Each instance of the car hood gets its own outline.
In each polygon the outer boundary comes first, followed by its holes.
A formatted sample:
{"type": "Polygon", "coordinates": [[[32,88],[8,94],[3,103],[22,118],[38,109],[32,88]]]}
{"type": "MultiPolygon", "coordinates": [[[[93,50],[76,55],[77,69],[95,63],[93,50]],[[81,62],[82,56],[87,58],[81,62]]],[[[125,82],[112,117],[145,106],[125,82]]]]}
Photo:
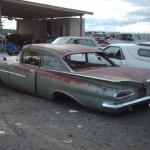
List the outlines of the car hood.
{"type": "Polygon", "coordinates": [[[97,78],[101,79],[115,82],[124,81],[129,81],[138,82],[142,83],[150,79],[150,69],[143,69],[135,68],[119,67],[112,67],[110,68],[105,68],[93,70],[84,71],[82,72],[77,72],[81,75],[88,76],[88,77],[97,78]]]}

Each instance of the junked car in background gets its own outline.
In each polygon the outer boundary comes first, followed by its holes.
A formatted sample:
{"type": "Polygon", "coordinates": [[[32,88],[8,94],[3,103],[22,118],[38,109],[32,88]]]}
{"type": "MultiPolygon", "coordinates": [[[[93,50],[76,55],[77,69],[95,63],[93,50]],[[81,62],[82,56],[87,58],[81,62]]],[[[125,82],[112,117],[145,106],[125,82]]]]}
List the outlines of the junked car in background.
{"type": "Polygon", "coordinates": [[[114,38],[107,38],[105,41],[105,43],[109,44],[124,43],[137,43],[147,41],[143,39],[142,39],[139,34],[131,33],[118,33],[114,36],[112,37],[114,38]]]}
{"type": "Polygon", "coordinates": [[[66,36],[64,37],[59,37],[52,42],[52,44],[76,44],[88,46],[93,47],[98,47],[96,48],[102,49],[102,48],[94,38],[86,37],[76,37],[70,36],[66,36]]]}
{"type": "Polygon", "coordinates": [[[148,43],[139,44],[123,43],[117,44],[111,44],[103,49],[103,50],[109,57],[113,61],[118,65],[122,67],[130,67],[141,68],[150,69],[150,44],[148,47],[148,43]]]}
{"type": "Polygon", "coordinates": [[[99,49],[86,46],[70,44],[63,45],[41,44],[25,45],[18,56],[8,57],[2,61],[0,61],[0,78],[3,83],[10,87],[34,94],[39,95],[43,97],[55,100],[60,99],[65,96],[70,98],[80,103],[81,105],[98,110],[109,112],[115,112],[130,108],[134,105],[144,102],[150,102],[150,70],[146,69],[130,68],[117,67],[108,57],[104,52],[99,50],[99,49]],[[83,55],[85,59],[79,60],[71,56],[79,54],[77,55],[83,55]],[[90,59],[94,57],[99,61],[95,62],[95,59],[90,59]]]}

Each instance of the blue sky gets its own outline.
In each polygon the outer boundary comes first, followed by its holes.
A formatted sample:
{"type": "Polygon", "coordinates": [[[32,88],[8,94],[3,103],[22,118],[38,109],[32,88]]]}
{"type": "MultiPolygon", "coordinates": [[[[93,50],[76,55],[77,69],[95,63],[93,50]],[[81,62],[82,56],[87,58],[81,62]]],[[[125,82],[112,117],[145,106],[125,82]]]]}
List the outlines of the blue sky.
{"type": "MultiPolygon", "coordinates": [[[[88,31],[107,31],[111,32],[115,31],[124,32],[132,32],[141,33],[139,32],[146,33],[150,33],[150,0],[81,0],[31,0],[27,0],[25,1],[29,1],[41,3],[52,5],[69,8],[87,11],[93,12],[95,14],[91,15],[85,15],[85,30],[88,31]]],[[[11,24],[12,28],[15,24],[15,22],[12,22],[11,24]]],[[[6,20],[5,23],[5,28],[7,24],[8,24],[6,20]]]]}

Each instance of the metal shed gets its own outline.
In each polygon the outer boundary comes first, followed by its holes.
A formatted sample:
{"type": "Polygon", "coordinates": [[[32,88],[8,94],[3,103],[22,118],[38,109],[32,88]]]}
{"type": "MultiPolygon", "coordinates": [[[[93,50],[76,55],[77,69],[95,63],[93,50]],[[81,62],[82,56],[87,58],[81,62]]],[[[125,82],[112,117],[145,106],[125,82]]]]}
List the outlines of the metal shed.
{"type": "Polygon", "coordinates": [[[79,21],[80,29],[80,36],[82,36],[82,16],[86,14],[91,15],[94,13],[90,12],[78,10],[66,8],[53,6],[44,4],[37,3],[21,0],[0,0],[0,16],[3,17],[11,18],[16,19],[16,18],[31,19],[44,19],[42,20],[49,18],[69,17],[74,16],[79,16],[80,18],[80,23],[79,21]]]}

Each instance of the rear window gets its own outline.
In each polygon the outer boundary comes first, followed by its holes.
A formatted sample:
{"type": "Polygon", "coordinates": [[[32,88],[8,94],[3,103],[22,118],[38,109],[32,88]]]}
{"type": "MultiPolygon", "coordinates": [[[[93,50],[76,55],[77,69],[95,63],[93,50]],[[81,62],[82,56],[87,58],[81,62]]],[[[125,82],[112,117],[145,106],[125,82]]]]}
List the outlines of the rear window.
{"type": "Polygon", "coordinates": [[[139,49],[138,51],[138,55],[141,56],[146,57],[150,57],[150,50],[146,49],[139,49]]]}
{"type": "Polygon", "coordinates": [[[56,39],[51,43],[54,44],[66,44],[71,43],[69,42],[73,39],[71,38],[65,37],[61,37],[56,39]]]}

